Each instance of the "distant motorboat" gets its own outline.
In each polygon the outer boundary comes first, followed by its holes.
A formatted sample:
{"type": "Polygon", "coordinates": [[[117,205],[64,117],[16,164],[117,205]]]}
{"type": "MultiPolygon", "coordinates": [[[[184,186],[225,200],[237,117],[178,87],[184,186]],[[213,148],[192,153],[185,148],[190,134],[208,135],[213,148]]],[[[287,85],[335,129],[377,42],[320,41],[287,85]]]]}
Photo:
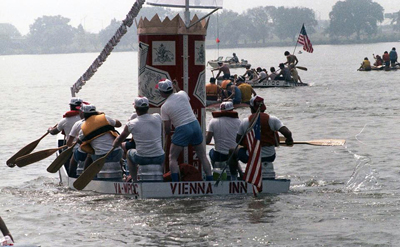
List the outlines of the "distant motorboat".
{"type": "Polygon", "coordinates": [[[251,66],[251,64],[249,64],[247,60],[241,59],[241,62],[237,63],[236,63],[232,61],[232,57],[226,57],[224,61],[223,56],[221,56],[217,58],[219,59],[213,60],[208,61],[208,63],[211,67],[216,68],[218,68],[219,67],[218,62],[220,62],[222,61],[224,65],[226,65],[230,68],[243,68],[249,65],[251,66]]]}

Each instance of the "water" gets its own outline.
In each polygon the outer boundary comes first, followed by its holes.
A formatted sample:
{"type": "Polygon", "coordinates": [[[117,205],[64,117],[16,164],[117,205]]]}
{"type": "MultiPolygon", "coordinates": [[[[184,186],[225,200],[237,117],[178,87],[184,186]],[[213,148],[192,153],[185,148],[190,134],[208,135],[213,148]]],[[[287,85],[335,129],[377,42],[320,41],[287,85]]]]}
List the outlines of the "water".
{"type": "MultiPolygon", "coordinates": [[[[70,87],[84,72],[98,54],[0,56],[1,111],[3,122],[0,134],[0,213],[18,243],[29,243],[44,246],[294,246],[396,246],[400,239],[400,232],[397,227],[400,217],[398,153],[400,104],[398,85],[400,75],[397,71],[389,72],[380,71],[362,72],[356,71],[365,55],[372,59],[372,53],[379,54],[396,46],[395,42],[364,45],[316,46],[313,54],[304,53],[298,56],[301,66],[307,67],[308,71],[298,71],[304,82],[310,83],[311,87],[257,89],[258,94],[265,98],[268,112],[279,117],[292,132],[295,141],[322,139],[347,139],[346,145],[339,147],[324,147],[305,145],[278,148],[275,166],[277,176],[292,179],[290,193],[256,198],[250,196],[138,201],[123,197],[72,191],[58,185],[58,175],[45,172],[52,158],[21,168],[10,168],[5,165],[6,160],[22,147],[43,135],[48,127],[53,126],[67,109],[70,97],[70,87]]],[[[78,95],[109,115],[125,122],[133,111],[132,102],[137,93],[137,52],[113,53],[78,95]]],[[[240,59],[247,59],[255,67],[278,67],[279,62],[285,61],[284,50],[294,51],[292,47],[235,49],[240,59]]],[[[46,136],[35,150],[56,147],[56,136],[46,136]]],[[[232,50],[207,50],[208,59],[230,55],[232,50]]],[[[242,118],[248,115],[248,109],[238,109],[242,118]]],[[[236,69],[233,73],[244,73],[244,69],[236,69]]],[[[212,112],[207,111],[208,122],[212,112]]]]}

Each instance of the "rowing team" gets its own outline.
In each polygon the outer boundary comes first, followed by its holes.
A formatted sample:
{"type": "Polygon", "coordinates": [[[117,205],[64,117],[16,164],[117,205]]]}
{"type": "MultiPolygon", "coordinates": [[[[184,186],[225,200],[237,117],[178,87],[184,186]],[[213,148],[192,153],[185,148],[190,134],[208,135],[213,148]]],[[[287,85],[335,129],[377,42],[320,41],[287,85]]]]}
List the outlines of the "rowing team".
{"type": "Polygon", "coordinates": [[[214,103],[230,100],[235,104],[245,103],[249,105],[251,97],[256,95],[256,93],[252,87],[252,86],[245,82],[245,78],[243,76],[239,76],[239,78],[236,74],[233,78],[226,80],[222,81],[221,85],[216,84],[216,80],[214,77],[210,78],[210,82],[206,86],[206,93],[207,105],[216,104],[214,103]]]}

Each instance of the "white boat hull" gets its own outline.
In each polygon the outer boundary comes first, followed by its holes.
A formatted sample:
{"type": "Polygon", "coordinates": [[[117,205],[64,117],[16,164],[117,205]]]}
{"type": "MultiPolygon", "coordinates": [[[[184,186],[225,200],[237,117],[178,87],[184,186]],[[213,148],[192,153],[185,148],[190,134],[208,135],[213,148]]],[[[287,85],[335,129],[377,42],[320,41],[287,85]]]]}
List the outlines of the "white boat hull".
{"type": "Polygon", "coordinates": [[[304,86],[308,86],[308,84],[306,83],[298,83],[293,81],[275,80],[266,80],[260,83],[248,81],[247,83],[251,85],[254,88],[258,88],[275,87],[291,87],[304,86]]]}
{"type": "MultiPolygon", "coordinates": [[[[215,181],[174,182],[148,182],[134,183],[94,180],[93,180],[83,189],[87,191],[92,191],[104,194],[124,195],[138,199],[159,198],[180,198],[189,197],[212,196],[240,195],[249,194],[253,194],[253,185],[242,181],[222,181],[215,187],[215,181]]],[[[274,194],[285,193],[289,191],[290,184],[290,180],[286,179],[267,179],[263,181],[263,190],[260,194],[274,194]]],[[[73,182],[77,179],[68,177],[64,166],[60,171],[60,178],[62,183],[72,189],[74,189],[73,182]]]]}

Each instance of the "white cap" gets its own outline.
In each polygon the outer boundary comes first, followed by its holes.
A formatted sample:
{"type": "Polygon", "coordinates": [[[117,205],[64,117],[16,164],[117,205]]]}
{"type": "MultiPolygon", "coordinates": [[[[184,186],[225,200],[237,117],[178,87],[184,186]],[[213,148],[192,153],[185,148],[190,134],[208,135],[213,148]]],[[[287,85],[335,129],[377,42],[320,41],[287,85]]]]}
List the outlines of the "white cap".
{"type": "Polygon", "coordinates": [[[88,104],[90,105],[82,105],[80,109],[83,113],[87,113],[96,112],[96,107],[94,105],[88,104]]]}
{"type": "Polygon", "coordinates": [[[71,99],[69,104],[72,105],[81,105],[83,101],[83,100],[79,98],[74,97],[72,98],[71,99]]]}
{"type": "Polygon", "coordinates": [[[133,104],[136,107],[149,107],[149,102],[147,98],[145,97],[136,97],[133,104]]]}
{"type": "Polygon", "coordinates": [[[230,101],[225,101],[227,102],[222,102],[220,105],[220,110],[225,110],[225,111],[229,110],[233,110],[234,108],[233,103],[230,101]]]}
{"type": "Polygon", "coordinates": [[[157,89],[163,92],[167,92],[173,89],[173,85],[171,81],[168,79],[164,79],[166,80],[159,81],[157,85],[156,84],[156,89],[157,89]]]}

